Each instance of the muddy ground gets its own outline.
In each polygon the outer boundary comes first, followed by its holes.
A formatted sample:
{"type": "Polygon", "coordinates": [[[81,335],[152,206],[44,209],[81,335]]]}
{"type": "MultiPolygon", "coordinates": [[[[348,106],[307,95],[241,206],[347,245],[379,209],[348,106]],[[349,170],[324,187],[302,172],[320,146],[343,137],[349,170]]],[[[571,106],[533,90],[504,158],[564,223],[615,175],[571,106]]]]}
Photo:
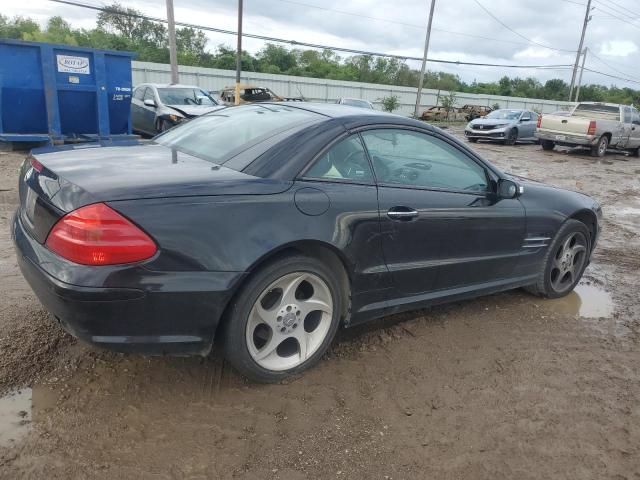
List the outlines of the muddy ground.
{"type": "Polygon", "coordinates": [[[640,160],[613,153],[598,161],[581,152],[542,152],[539,146],[523,144],[512,147],[479,143],[476,148],[505,170],[593,195],[603,204],[605,219],[602,239],[578,292],[563,300],[547,301],[516,291],[388,318],[356,330],[342,332],[318,368],[283,384],[266,386],[246,383],[218,358],[149,358],[105,352],[76,342],[51,321],[18,272],[9,233],[9,221],[17,202],[16,179],[21,154],[0,153],[0,396],[0,417],[0,478],[273,479],[335,478],[358,479],[543,479],[640,479],[640,277],[640,160]]]}

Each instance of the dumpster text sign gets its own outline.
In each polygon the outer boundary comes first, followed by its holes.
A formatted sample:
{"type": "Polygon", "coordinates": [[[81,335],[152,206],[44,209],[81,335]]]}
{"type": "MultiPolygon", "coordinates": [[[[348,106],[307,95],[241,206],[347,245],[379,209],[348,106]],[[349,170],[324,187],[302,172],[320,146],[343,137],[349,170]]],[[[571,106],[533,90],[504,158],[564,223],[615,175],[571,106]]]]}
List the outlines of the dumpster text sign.
{"type": "Polygon", "coordinates": [[[58,72],[65,72],[81,74],[90,74],[90,68],[89,59],[85,57],[64,55],[56,55],[57,63],[57,68],[58,72]]]}

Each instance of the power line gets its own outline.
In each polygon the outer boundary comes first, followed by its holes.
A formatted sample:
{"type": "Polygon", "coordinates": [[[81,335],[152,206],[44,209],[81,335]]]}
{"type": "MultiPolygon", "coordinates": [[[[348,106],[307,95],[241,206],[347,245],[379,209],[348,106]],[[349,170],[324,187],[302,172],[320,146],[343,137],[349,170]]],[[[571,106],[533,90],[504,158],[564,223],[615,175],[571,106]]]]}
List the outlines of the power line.
{"type": "MultiPolygon", "coordinates": [[[[603,64],[612,70],[620,74],[624,75],[628,77],[629,81],[634,81],[635,77],[630,76],[629,74],[620,70],[619,70],[612,66],[597,55],[594,52],[591,48],[589,50],[590,54],[598,60],[603,64]]],[[[640,79],[635,79],[639,80],[640,82],[640,79]]]]}
{"type": "MultiPolygon", "coordinates": [[[[301,42],[298,41],[242,32],[242,36],[271,42],[289,44],[295,46],[300,46],[318,49],[324,49],[359,55],[393,58],[400,60],[408,60],[421,61],[422,57],[415,57],[404,55],[399,55],[353,49],[301,42]]],[[[429,62],[455,65],[480,66],[488,67],[509,68],[540,69],[561,70],[571,66],[569,65],[532,65],[500,64],[476,62],[471,62],[437,59],[430,59],[429,62]]],[[[52,2],[63,4],[109,13],[143,19],[160,23],[167,23],[166,19],[134,13],[127,13],[113,9],[70,0],[48,0],[52,2]]],[[[178,26],[237,36],[235,31],[176,21],[175,24],[178,26]]]]}
{"type": "Polygon", "coordinates": [[[608,4],[606,4],[602,1],[598,0],[596,2],[604,5],[608,8],[619,13],[623,15],[630,15],[628,14],[635,15],[636,17],[640,17],[640,13],[635,12],[617,3],[612,0],[608,0],[608,4]],[[609,6],[612,5],[614,6],[609,6]]]}
{"type": "Polygon", "coordinates": [[[479,0],[474,0],[474,2],[492,18],[502,26],[516,35],[526,40],[530,43],[534,44],[538,46],[552,50],[563,52],[568,52],[575,53],[576,51],[552,47],[534,41],[518,32],[510,27],[498,18],[479,2],[479,0]]]}
{"type": "Polygon", "coordinates": [[[609,74],[596,70],[585,67],[584,66],[584,70],[611,78],[622,80],[627,82],[639,84],[640,86],[640,81],[633,80],[626,78],[621,77],[614,75],[609,74]]]}
{"type": "MultiPolygon", "coordinates": [[[[603,5],[599,2],[598,2],[600,6],[599,5],[600,12],[611,17],[629,25],[635,28],[640,30],[640,26],[631,22],[626,19],[608,11],[602,9],[603,5]]],[[[605,8],[609,8],[611,7],[607,7],[605,8]]]]}
{"type": "MultiPolygon", "coordinates": [[[[277,1],[306,7],[354,17],[368,19],[387,23],[400,25],[425,31],[424,25],[409,23],[394,19],[384,18],[351,12],[305,3],[293,0],[277,0],[277,1]]],[[[521,45],[530,45],[530,42],[525,42],[488,37],[479,35],[471,34],[434,27],[431,30],[455,35],[492,41],[506,43],[521,45]]],[[[563,0],[567,2],[571,0],[563,0]]]]}

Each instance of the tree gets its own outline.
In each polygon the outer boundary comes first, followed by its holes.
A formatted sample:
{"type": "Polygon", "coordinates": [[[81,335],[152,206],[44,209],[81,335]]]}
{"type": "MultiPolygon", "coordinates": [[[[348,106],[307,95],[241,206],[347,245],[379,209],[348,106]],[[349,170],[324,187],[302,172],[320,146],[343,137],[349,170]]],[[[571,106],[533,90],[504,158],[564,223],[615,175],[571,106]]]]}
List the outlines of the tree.
{"type": "MultiPolygon", "coordinates": [[[[20,16],[10,19],[0,13],[0,38],[18,39],[136,52],[137,60],[164,63],[169,62],[167,29],[164,24],[145,19],[140,11],[114,3],[99,13],[96,29],[75,29],[61,17],[51,17],[43,29],[35,20],[20,16]]],[[[256,71],[270,73],[278,73],[326,79],[344,80],[416,87],[419,77],[419,71],[413,69],[400,59],[361,55],[342,58],[330,50],[302,49],[291,49],[267,43],[256,56],[242,51],[241,62],[243,71],[256,71]]],[[[497,81],[465,83],[459,76],[448,72],[428,71],[423,82],[425,87],[450,92],[460,92],[548,99],[553,100],[566,100],[570,86],[562,79],[550,79],[543,84],[533,77],[521,78],[504,76],[497,81]]],[[[207,50],[207,38],[204,32],[195,28],[177,28],[176,33],[178,60],[180,64],[232,70],[236,67],[235,49],[221,44],[212,51],[207,50]]],[[[580,101],[606,101],[625,104],[640,104],[640,90],[593,84],[581,86],[580,101]]]]}
{"type": "Polygon", "coordinates": [[[389,112],[391,113],[399,108],[399,97],[395,95],[389,95],[391,96],[386,96],[384,97],[380,100],[382,104],[383,108],[384,111],[389,112]]]}
{"type": "Polygon", "coordinates": [[[277,46],[272,44],[268,44],[257,54],[256,58],[258,67],[262,69],[271,68],[271,73],[286,73],[293,69],[297,64],[297,59],[295,53],[281,46],[277,46]]]}
{"type": "Polygon", "coordinates": [[[446,109],[445,110],[447,113],[447,119],[449,119],[449,115],[451,111],[455,108],[455,104],[457,99],[457,96],[455,92],[449,92],[448,94],[441,97],[441,101],[442,107],[446,109]]]}

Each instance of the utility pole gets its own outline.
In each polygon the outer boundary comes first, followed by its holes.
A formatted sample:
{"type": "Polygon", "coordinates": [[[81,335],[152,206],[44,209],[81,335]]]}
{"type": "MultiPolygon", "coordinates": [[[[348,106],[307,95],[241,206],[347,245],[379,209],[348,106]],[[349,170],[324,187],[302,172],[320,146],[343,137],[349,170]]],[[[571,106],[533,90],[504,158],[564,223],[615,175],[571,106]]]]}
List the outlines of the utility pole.
{"type": "Polygon", "coordinates": [[[584,72],[584,68],[586,60],[588,50],[588,46],[584,48],[582,64],[577,84],[577,89],[575,97],[575,102],[579,102],[580,88],[581,90],[582,77],[584,72]]]}
{"type": "Polygon", "coordinates": [[[430,39],[433,18],[434,14],[435,4],[436,0],[432,0],[431,3],[429,16],[425,41],[424,53],[421,67],[421,71],[418,84],[418,88],[416,102],[415,106],[414,115],[417,119],[419,116],[419,111],[424,79],[430,39]]]}
{"type": "Polygon", "coordinates": [[[168,26],[169,48],[171,71],[171,83],[175,84],[179,83],[176,42],[175,25],[173,2],[173,0],[166,0],[167,18],[168,26]]]}
{"type": "Polygon", "coordinates": [[[238,18],[237,41],[236,68],[235,91],[234,99],[235,101],[235,105],[240,105],[240,89],[241,67],[242,43],[242,30],[243,8],[243,0],[238,0],[238,18]]]}
{"type": "Polygon", "coordinates": [[[588,0],[587,2],[584,20],[582,31],[575,62],[573,70],[570,88],[569,97],[569,101],[571,101],[573,97],[573,92],[575,85],[576,76],[579,63],[580,57],[583,51],[583,45],[586,31],[588,23],[591,19],[590,13],[591,9],[591,4],[592,0],[588,0]]]}

